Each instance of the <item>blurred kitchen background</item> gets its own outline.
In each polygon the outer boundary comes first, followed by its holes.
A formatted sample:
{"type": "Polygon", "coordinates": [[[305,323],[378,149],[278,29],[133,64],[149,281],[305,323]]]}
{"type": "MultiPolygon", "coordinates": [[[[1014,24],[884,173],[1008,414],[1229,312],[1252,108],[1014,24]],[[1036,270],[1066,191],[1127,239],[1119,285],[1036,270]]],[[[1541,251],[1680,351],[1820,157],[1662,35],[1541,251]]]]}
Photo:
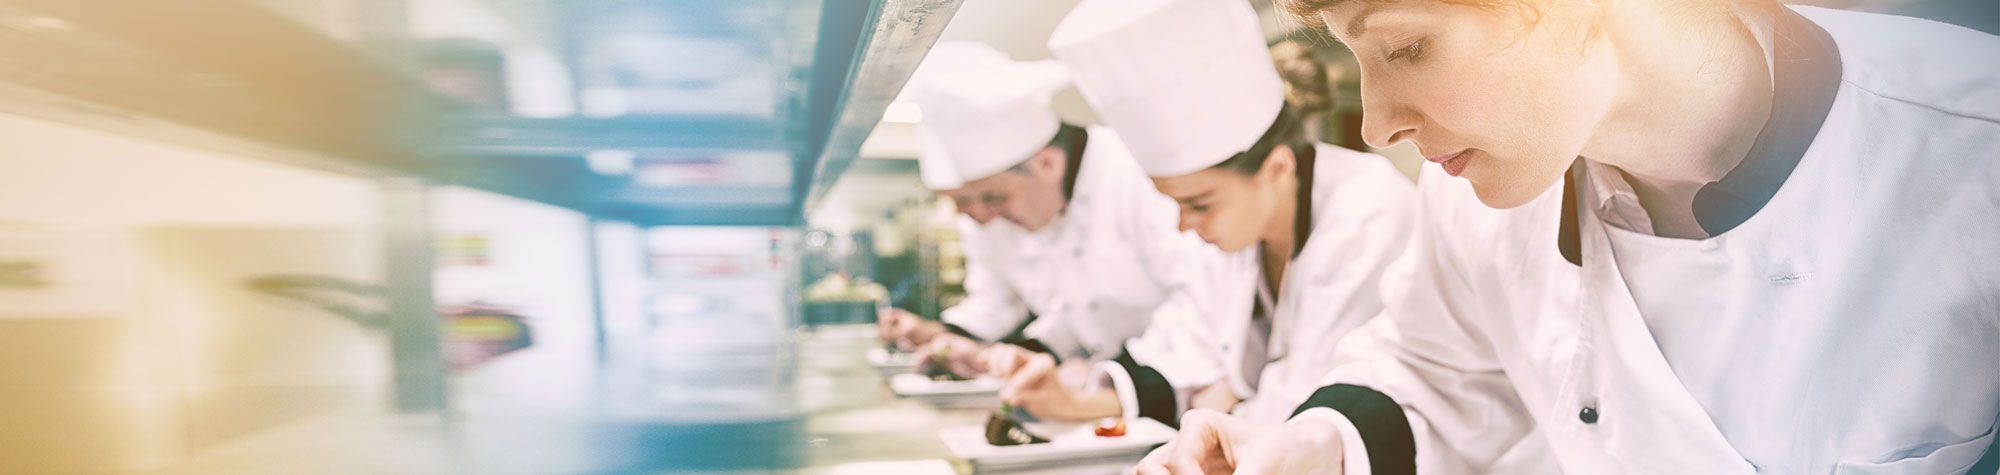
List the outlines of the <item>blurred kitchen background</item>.
{"type": "MultiPolygon", "coordinates": [[[[939,458],[930,415],[888,404],[880,383],[857,362],[879,301],[931,316],[961,298],[964,268],[949,206],[918,184],[912,126],[923,112],[895,98],[911,71],[939,38],[984,41],[1023,60],[1048,57],[1043,43],[1072,0],[0,0],[0,473],[890,473],[872,461],[939,458]]],[[[1256,2],[1288,74],[1331,82],[1315,103],[1323,139],[1360,149],[1354,65],[1346,50],[1256,2]]],[[[1829,0],[1820,4],[1945,18],[1990,32],[2000,28],[2000,4],[1989,0],[1829,0]]],[[[1073,90],[1059,97],[1058,110],[1073,123],[1095,121],[1073,90]]],[[[1387,150],[1413,173],[1413,153],[1387,150]]]]}

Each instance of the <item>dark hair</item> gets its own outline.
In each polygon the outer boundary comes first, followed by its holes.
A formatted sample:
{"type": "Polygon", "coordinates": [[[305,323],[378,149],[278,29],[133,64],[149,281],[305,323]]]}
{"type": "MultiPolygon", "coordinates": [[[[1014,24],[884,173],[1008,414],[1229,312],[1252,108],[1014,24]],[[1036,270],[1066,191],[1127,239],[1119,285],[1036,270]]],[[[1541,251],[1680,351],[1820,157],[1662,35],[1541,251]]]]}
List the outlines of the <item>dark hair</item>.
{"type": "Polygon", "coordinates": [[[1272,152],[1279,146],[1291,146],[1296,154],[1300,148],[1313,146],[1305,137],[1298,117],[1290,105],[1286,104],[1281,109],[1271,125],[1265,132],[1248,150],[1239,153],[1211,167],[1213,169],[1227,170],[1245,176],[1252,175],[1258,172],[1272,152]]]}
{"type": "MultiPolygon", "coordinates": [[[[1073,161],[1083,153],[1087,134],[1085,128],[1062,121],[1057,132],[1043,148],[1054,147],[1062,150],[1069,161],[1073,161]]],[[[1024,160],[1004,171],[1021,174],[1029,174],[1028,160],[1024,160]]],[[[1038,153],[1042,149],[1036,149],[1038,153]]]]}
{"type": "Polygon", "coordinates": [[[1083,151],[1084,145],[1083,141],[1086,133],[1084,128],[1069,123],[1062,122],[1056,134],[1046,146],[1061,148],[1069,157],[1079,156],[1083,151]]]}

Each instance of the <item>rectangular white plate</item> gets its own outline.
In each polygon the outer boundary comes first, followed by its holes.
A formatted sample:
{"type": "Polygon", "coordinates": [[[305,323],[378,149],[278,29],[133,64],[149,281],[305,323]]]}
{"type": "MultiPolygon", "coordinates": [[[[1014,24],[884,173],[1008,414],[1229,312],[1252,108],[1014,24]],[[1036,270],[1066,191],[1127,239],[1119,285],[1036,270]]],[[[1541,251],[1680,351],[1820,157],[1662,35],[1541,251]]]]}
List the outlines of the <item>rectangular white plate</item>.
{"type": "Polygon", "coordinates": [[[881,347],[873,347],[868,349],[866,357],[870,364],[877,369],[889,374],[910,372],[914,372],[918,364],[922,361],[921,354],[916,352],[891,352],[881,347]]]}
{"type": "MultiPolygon", "coordinates": [[[[1083,462],[1098,462],[1113,458],[1126,457],[1135,462],[1155,447],[1171,441],[1176,431],[1154,420],[1141,418],[1127,421],[1127,434],[1119,437],[1097,437],[1091,424],[1075,425],[1059,430],[1047,443],[1012,446],[996,446],[985,442],[983,426],[954,427],[942,430],[940,436],[955,456],[972,462],[975,466],[986,469],[997,469],[1030,465],[1044,465],[1083,462]]],[[[1038,428],[1031,424],[1031,432],[1038,428]]]]}
{"type": "Polygon", "coordinates": [[[930,460],[904,461],[876,461],[858,462],[839,465],[820,470],[815,470],[804,472],[813,475],[957,475],[951,464],[943,460],[932,459],[930,460]]]}
{"type": "Polygon", "coordinates": [[[1001,388],[1002,380],[990,377],[981,377],[964,381],[934,381],[927,377],[919,374],[898,374],[890,377],[889,382],[892,391],[900,396],[918,398],[951,398],[995,396],[1001,388]]]}

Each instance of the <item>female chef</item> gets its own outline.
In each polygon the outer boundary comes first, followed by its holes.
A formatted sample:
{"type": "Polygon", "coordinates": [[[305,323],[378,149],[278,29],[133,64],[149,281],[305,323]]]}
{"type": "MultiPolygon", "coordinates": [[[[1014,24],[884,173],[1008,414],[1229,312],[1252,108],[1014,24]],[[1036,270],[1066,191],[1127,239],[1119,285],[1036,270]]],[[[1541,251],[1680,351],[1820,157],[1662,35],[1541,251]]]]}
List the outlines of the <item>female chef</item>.
{"type": "Polygon", "coordinates": [[[1042,418],[1149,417],[1172,424],[1182,411],[1197,406],[1280,422],[1313,391],[1329,366],[1331,342],[1381,312],[1377,282],[1408,239],[1413,184],[1383,157],[1305,140],[1300,122],[1286,106],[1283,85],[1272,64],[1252,7],[1241,1],[1181,0],[1135,5],[1126,0],[1083,1],[1054,31],[1049,48],[1069,68],[1082,94],[1109,127],[1118,132],[1158,190],[1180,203],[1180,225],[1229,255],[1210,261],[1209,282],[1223,283],[1202,294],[1203,322],[1155,322],[1145,335],[1128,343],[1125,356],[1098,365],[1109,388],[1076,396],[1038,377],[1048,363],[1014,374],[1002,396],[1042,418]]]}
{"type": "Polygon", "coordinates": [[[1139,473],[1488,473],[1515,447],[1545,442],[1564,473],[1964,473],[1992,449],[2000,397],[2000,153],[2000,38],[1925,20],[1742,0],[1431,1],[1296,0],[1284,3],[1302,17],[1321,22],[1360,59],[1367,140],[1380,145],[1412,140],[1430,161],[1419,181],[1420,214],[1411,246],[1383,287],[1389,310],[1341,344],[1334,370],[1287,425],[1265,425],[1207,411],[1187,414],[1179,440],[1142,461],[1139,473]]]}

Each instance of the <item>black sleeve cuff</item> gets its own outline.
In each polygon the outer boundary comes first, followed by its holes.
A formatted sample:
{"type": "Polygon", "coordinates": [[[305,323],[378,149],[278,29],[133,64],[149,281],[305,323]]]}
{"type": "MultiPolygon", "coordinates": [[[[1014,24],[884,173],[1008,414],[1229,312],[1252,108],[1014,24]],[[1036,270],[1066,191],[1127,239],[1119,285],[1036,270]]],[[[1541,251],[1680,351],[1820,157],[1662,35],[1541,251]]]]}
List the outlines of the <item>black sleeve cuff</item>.
{"type": "Polygon", "coordinates": [[[997,340],[990,341],[975,335],[961,327],[950,323],[943,323],[943,327],[947,332],[975,341],[986,343],[1006,343],[1020,346],[1019,342],[1027,340],[1023,333],[1028,326],[1035,321],[1037,317],[1034,313],[1030,312],[1022,322],[1007,335],[997,340]]]}
{"type": "Polygon", "coordinates": [[[999,339],[999,342],[1008,343],[1024,341],[1028,340],[1024,333],[1027,328],[1038,319],[1038,315],[1030,311],[1025,319],[1015,328],[1009,332],[1009,334],[999,339]]]}
{"type": "Polygon", "coordinates": [[[1416,474],[1414,436],[1403,410],[1398,403],[1388,396],[1367,387],[1344,384],[1321,387],[1295,411],[1294,416],[1309,409],[1322,407],[1332,409],[1347,417],[1360,434],[1373,474],[1416,474]]]}
{"type": "Polygon", "coordinates": [[[1031,351],[1048,355],[1054,359],[1056,363],[1060,364],[1062,360],[1061,355],[1059,355],[1046,346],[1046,344],[1037,339],[1027,338],[1011,338],[1000,343],[1012,345],[1031,351]]]}
{"type": "Polygon", "coordinates": [[[982,339],[974,335],[960,326],[949,323],[944,323],[943,326],[944,330],[948,333],[962,337],[975,341],[982,341],[982,339]]]}
{"type": "MultiPolygon", "coordinates": [[[[1012,332],[995,343],[1008,344],[1039,353],[1047,354],[1055,358],[1057,363],[1061,363],[1061,357],[1039,340],[1026,337],[1023,332],[1028,324],[1033,322],[1035,315],[1031,313],[1026,321],[1012,332]]],[[[957,325],[944,322],[943,327],[946,332],[975,341],[985,341],[957,325]]]]}
{"type": "Polygon", "coordinates": [[[1113,361],[1126,371],[1133,384],[1134,398],[1138,404],[1138,415],[1153,419],[1178,429],[1178,416],[1180,412],[1174,388],[1159,372],[1149,367],[1139,364],[1126,352],[1121,352],[1113,361]]]}

